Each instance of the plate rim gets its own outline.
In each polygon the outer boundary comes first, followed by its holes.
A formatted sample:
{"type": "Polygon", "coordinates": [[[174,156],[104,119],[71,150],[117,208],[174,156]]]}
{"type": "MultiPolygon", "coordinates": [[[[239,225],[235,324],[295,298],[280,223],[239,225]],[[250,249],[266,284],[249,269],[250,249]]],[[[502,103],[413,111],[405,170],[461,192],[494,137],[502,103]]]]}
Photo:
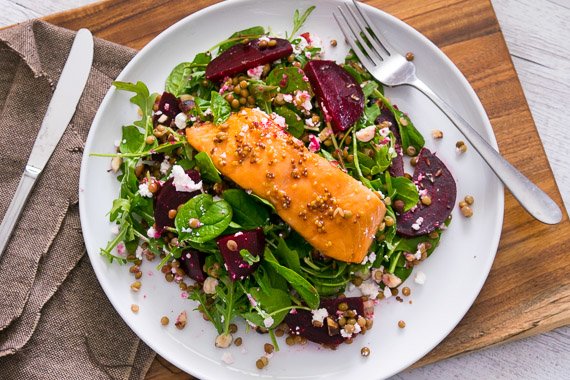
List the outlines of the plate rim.
{"type": "MultiPolygon", "coordinates": [[[[380,13],[382,17],[390,18],[397,26],[411,33],[446,63],[446,67],[451,70],[460,81],[469,97],[470,105],[475,107],[477,112],[484,119],[483,127],[488,136],[487,141],[499,152],[495,133],[489,118],[480,100],[472,86],[452,60],[436,45],[419,31],[395,16],[371,5],[360,3],[367,11],[380,13]]],[[[415,358],[404,360],[397,370],[387,376],[391,376],[402,371],[423,358],[443,341],[451,333],[472,307],[488,277],[497,252],[502,232],[502,227],[504,219],[504,185],[498,180],[499,187],[496,200],[498,208],[495,214],[495,218],[497,229],[493,234],[490,244],[492,248],[488,260],[480,264],[487,264],[482,270],[483,275],[479,283],[473,285],[477,290],[469,300],[469,307],[463,312],[458,314],[457,320],[450,324],[440,339],[435,339],[423,353],[415,358]]],[[[146,52],[161,42],[177,29],[197,18],[226,7],[230,4],[243,3],[253,3],[257,2],[265,4],[271,1],[257,0],[234,0],[220,2],[201,9],[181,19],[164,30],[141,49],[137,53],[122,70],[115,80],[120,80],[142,59],[146,52]]],[[[94,118],[86,141],[80,169],[79,188],[79,207],[82,232],[86,229],[88,216],[85,210],[86,195],[84,191],[87,174],[88,161],[90,157],[90,148],[93,143],[104,110],[117,90],[112,85],[101,102],[94,118]]],[[[135,327],[125,311],[109,295],[113,290],[105,281],[101,281],[105,274],[98,268],[92,265],[98,281],[108,299],[121,318],[138,337],[154,351],[179,368],[186,368],[191,374],[200,378],[210,378],[211,374],[194,369],[190,369],[182,362],[175,359],[171,360],[159,344],[152,341],[147,341],[137,334],[135,327]]],[[[89,259],[101,258],[99,252],[92,252],[87,248],[89,259]]],[[[87,241],[92,239],[84,233],[84,239],[88,248],[87,241]]],[[[307,0],[308,5],[314,3],[307,0]]]]}

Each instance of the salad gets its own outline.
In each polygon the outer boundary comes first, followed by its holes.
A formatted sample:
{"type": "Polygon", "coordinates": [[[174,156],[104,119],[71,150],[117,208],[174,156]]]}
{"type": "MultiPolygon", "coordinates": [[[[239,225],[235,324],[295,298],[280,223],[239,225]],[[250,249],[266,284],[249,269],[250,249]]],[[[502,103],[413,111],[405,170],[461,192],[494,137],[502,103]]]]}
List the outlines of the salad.
{"type": "MultiPolygon", "coordinates": [[[[137,279],[130,288],[139,290],[142,260],[155,261],[168,282],[176,282],[217,331],[216,346],[222,348],[241,343],[234,321],[242,317],[250,328],[269,335],[272,342],[265,351],[279,350],[278,338],[287,334],[286,344],[313,342],[332,348],[349,342],[372,328],[375,305],[388,297],[411,294],[409,288],[398,289],[420,263],[433,253],[449,221],[456,196],[455,181],[446,166],[424,146],[425,141],[408,116],[386,97],[381,86],[350,51],[342,64],[324,59],[327,49],[336,49],[336,41],[324,42],[312,32],[298,34],[314,7],[295,12],[292,31],[278,38],[259,25],[239,31],[217,45],[174,67],[161,94],[151,93],[144,83],[113,82],[116,89],[134,93],[130,101],[139,108],[140,119],[122,128],[122,139],[116,143],[117,153],[92,155],[112,157],[111,167],[121,185],[108,216],[115,227],[115,236],[100,253],[111,261],[132,264],[130,271],[137,279]],[[404,161],[409,158],[415,172],[405,174],[404,161]]],[[[181,313],[175,326],[183,329],[187,316],[181,313]]],[[[415,281],[422,284],[425,276],[418,270],[415,281]]],[[[267,357],[256,364],[260,369],[267,365],[267,357]]]]}

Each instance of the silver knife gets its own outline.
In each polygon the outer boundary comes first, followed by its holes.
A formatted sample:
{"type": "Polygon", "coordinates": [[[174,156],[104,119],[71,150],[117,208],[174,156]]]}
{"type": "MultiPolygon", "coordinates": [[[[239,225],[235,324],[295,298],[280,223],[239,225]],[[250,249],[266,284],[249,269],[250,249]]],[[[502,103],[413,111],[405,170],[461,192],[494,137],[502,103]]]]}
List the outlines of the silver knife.
{"type": "Polygon", "coordinates": [[[75,112],[77,105],[82,94],[92,65],[93,55],[93,39],[89,30],[81,29],[77,33],[52,98],[50,102],[24,172],[14,195],[0,226],[0,257],[1,257],[33,187],[38,177],[41,173],[55,149],[75,112]]]}

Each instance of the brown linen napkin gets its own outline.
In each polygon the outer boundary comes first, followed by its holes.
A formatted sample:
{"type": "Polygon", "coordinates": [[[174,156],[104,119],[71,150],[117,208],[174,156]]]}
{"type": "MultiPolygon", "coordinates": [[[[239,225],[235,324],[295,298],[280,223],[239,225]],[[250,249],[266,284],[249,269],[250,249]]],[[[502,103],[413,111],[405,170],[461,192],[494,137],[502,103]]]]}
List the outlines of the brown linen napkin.
{"type": "MultiPolygon", "coordinates": [[[[0,260],[0,378],[5,379],[34,379],[93,378],[138,379],[144,376],[155,355],[121,320],[102,291],[89,262],[82,239],[77,201],[79,170],[84,143],[96,111],[111,82],[134,54],[134,50],[96,39],[93,66],[85,90],[72,120],[31,195],[11,240],[0,260]]],[[[75,33],[40,21],[31,21],[0,32],[0,154],[3,169],[0,173],[0,215],[4,215],[16,189],[52,94],[53,86],[57,83],[75,33]]]]}

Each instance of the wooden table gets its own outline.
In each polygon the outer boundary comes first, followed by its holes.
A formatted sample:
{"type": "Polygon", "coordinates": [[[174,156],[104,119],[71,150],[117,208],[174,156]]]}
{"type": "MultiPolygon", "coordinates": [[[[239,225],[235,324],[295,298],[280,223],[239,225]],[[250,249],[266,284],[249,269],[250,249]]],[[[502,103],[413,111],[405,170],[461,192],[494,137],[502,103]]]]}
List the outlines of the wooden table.
{"type": "MultiPolygon", "coordinates": [[[[563,54],[570,52],[570,44],[561,31],[568,28],[566,22],[570,15],[570,9],[565,7],[564,0],[537,1],[527,0],[493,0],[494,6],[527,97],[547,154],[566,203],[570,202],[570,154],[565,146],[570,116],[566,108],[566,103],[559,100],[569,98],[570,60],[563,54]]],[[[433,378],[457,376],[463,378],[515,377],[524,378],[564,378],[570,371],[570,328],[566,327],[540,336],[466,355],[402,373],[397,378],[433,378]]],[[[13,1],[0,0],[0,5],[4,10],[0,16],[0,26],[72,7],[91,3],[93,0],[46,0],[40,3],[30,0],[13,1]]]]}

